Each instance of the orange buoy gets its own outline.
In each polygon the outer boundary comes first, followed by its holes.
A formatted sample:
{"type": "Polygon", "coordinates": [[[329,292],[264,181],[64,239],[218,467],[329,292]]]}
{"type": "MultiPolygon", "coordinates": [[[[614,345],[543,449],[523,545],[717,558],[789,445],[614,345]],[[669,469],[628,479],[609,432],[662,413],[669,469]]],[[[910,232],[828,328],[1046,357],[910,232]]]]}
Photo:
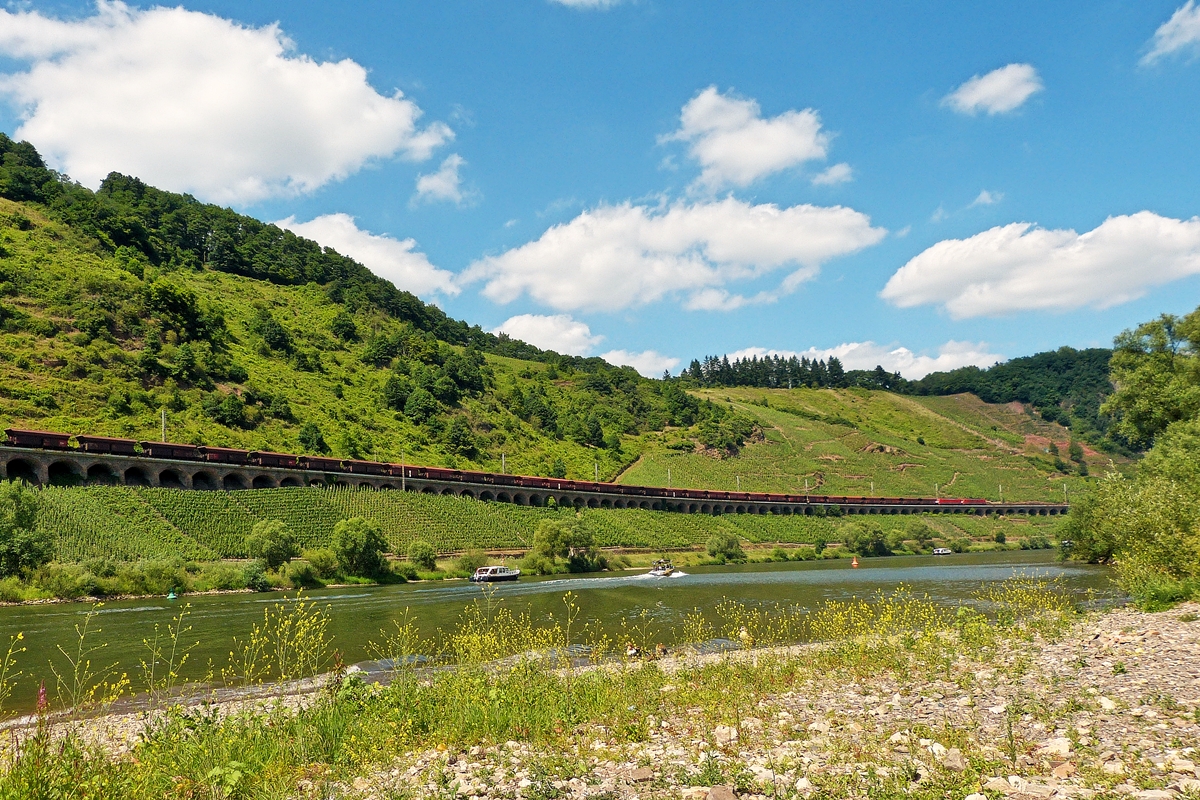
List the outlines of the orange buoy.
{"type": "Polygon", "coordinates": [[[857,568],[859,565],[858,561],[856,556],[852,558],[851,568],[857,568]]]}

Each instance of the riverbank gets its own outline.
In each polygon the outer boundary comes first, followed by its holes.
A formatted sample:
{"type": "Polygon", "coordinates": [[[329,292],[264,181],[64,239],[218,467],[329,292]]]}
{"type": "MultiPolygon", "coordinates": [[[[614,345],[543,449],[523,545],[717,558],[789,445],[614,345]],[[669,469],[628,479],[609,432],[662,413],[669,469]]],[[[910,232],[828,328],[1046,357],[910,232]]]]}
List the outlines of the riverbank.
{"type": "MultiPolygon", "coordinates": [[[[602,670],[529,670],[514,663],[498,671],[428,676],[414,681],[403,672],[390,688],[372,688],[351,677],[299,693],[149,714],[109,715],[56,726],[56,735],[74,737],[83,749],[98,747],[88,763],[114,785],[164,769],[182,784],[174,796],[219,796],[212,782],[235,761],[247,782],[262,780],[262,735],[280,729],[307,750],[279,778],[277,796],[558,798],[645,797],[723,800],[726,788],[740,796],[919,797],[1085,797],[1116,793],[1152,800],[1200,790],[1195,747],[1200,735],[1200,604],[1153,615],[1121,608],[1054,623],[1055,609],[1032,615],[1027,623],[990,625],[972,617],[921,637],[892,624],[890,636],[852,637],[829,643],[622,662],[602,670]],[[500,703],[467,694],[468,686],[500,697],[500,703]]],[[[276,796],[259,782],[253,796],[276,796]]]]}

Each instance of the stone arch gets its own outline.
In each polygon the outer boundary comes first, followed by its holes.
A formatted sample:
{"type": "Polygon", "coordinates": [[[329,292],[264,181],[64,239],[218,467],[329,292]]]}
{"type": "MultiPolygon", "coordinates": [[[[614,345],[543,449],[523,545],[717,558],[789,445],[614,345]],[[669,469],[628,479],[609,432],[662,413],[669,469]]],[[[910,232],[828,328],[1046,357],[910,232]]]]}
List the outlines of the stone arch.
{"type": "Polygon", "coordinates": [[[434,495],[438,494],[437,490],[433,487],[429,486],[426,486],[420,490],[422,494],[434,495]]]}
{"type": "Polygon", "coordinates": [[[126,485],[135,486],[150,486],[151,482],[149,477],[145,470],[137,466],[133,466],[126,470],[124,476],[124,481],[126,485]]]}
{"type": "Polygon", "coordinates": [[[442,490],[441,494],[445,496],[453,496],[455,493],[452,488],[447,487],[442,490]]]}
{"type": "Polygon", "coordinates": [[[369,481],[360,481],[355,487],[356,489],[361,490],[372,490],[376,488],[374,484],[369,481]]]}
{"type": "Polygon", "coordinates": [[[706,514],[712,513],[713,509],[710,504],[701,504],[700,508],[700,512],[706,514]]]}
{"type": "Polygon", "coordinates": [[[9,480],[22,480],[32,485],[40,484],[36,466],[32,461],[21,458],[17,458],[9,461],[6,466],[6,473],[9,480]]]}
{"type": "Polygon", "coordinates": [[[460,497],[464,497],[472,499],[475,499],[475,495],[473,491],[469,489],[463,489],[459,495],[460,497]]]}
{"type": "Polygon", "coordinates": [[[253,478],[251,486],[256,489],[276,488],[276,481],[270,476],[266,475],[258,475],[253,478]]]}
{"type": "Polygon", "coordinates": [[[289,476],[282,479],[279,484],[280,487],[301,487],[302,485],[298,478],[291,476],[289,476]]]}
{"type": "Polygon", "coordinates": [[[613,508],[613,500],[606,498],[600,501],[600,507],[605,508],[613,508]]]}
{"type": "Polygon", "coordinates": [[[496,499],[494,495],[489,491],[485,490],[480,493],[478,499],[485,502],[492,501],[496,499]]]}
{"type": "Polygon", "coordinates": [[[245,480],[239,473],[231,472],[223,476],[222,481],[222,488],[227,491],[242,490],[246,488],[245,480]]]}
{"type": "Polygon", "coordinates": [[[518,505],[526,505],[530,503],[524,494],[517,493],[513,495],[511,502],[518,505]]]}
{"type": "Polygon", "coordinates": [[[638,503],[638,507],[641,509],[650,510],[650,502],[643,500],[638,503]]]}
{"type": "Polygon", "coordinates": [[[79,465],[72,461],[60,460],[50,464],[48,470],[48,477],[50,485],[65,486],[78,485],[84,479],[80,471],[79,465]]]}
{"type": "Polygon", "coordinates": [[[398,489],[395,485],[388,483],[384,483],[376,487],[380,490],[389,490],[387,491],[398,489]]]}
{"type": "Polygon", "coordinates": [[[587,508],[598,508],[600,505],[599,501],[593,497],[587,499],[587,508]]]}
{"type": "Polygon", "coordinates": [[[335,488],[350,488],[350,484],[343,480],[339,479],[335,479],[328,485],[335,488]]]}
{"type": "Polygon", "coordinates": [[[162,487],[180,489],[187,488],[182,476],[179,472],[173,469],[167,469],[159,473],[158,480],[158,485],[162,487]]]}
{"type": "Polygon", "coordinates": [[[93,464],[87,471],[86,477],[88,484],[115,485],[120,483],[120,477],[108,464],[102,463],[93,464]]]}
{"type": "Polygon", "coordinates": [[[216,490],[218,486],[216,479],[211,473],[204,471],[196,472],[192,477],[192,485],[194,489],[201,490],[216,490]]]}
{"type": "Polygon", "coordinates": [[[322,479],[318,478],[310,478],[308,486],[313,487],[321,488],[325,487],[325,483],[322,479]]]}
{"type": "Polygon", "coordinates": [[[537,507],[543,507],[546,501],[543,496],[535,494],[530,494],[528,501],[530,506],[537,507]]]}

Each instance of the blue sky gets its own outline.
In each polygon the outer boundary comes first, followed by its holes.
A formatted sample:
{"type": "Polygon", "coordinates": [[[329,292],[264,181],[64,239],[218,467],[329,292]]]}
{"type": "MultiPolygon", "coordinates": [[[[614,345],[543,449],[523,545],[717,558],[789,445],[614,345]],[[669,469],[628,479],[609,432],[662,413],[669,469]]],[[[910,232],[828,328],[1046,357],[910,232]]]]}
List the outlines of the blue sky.
{"type": "Polygon", "coordinates": [[[0,19],[0,127],[33,140],[57,167],[92,186],[111,168],[276,222],[347,252],[455,316],[553,348],[625,361],[655,375],[706,354],[765,350],[840,354],[850,367],[886,366],[910,375],[1068,345],[1107,346],[1118,331],[1164,312],[1185,313],[1200,304],[1200,125],[1200,6],[1170,2],[922,4],[513,0],[505,3],[443,1],[436,3],[190,3],[180,8],[33,2],[11,5],[0,19]]]}

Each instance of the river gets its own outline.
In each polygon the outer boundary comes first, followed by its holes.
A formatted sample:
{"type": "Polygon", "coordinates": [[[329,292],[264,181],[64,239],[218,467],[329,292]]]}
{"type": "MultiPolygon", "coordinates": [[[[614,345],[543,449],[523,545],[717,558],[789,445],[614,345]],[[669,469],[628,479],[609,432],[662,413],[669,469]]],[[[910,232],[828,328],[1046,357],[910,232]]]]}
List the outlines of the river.
{"type": "MultiPolygon", "coordinates": [[[[1115,593],[1107,567],[1058,562],[1053,550],[946,555],[864,559],[856,569],[845,560],[753,564],[716,567],[689,567],[683,575],[657,579],[633,572],[573,577],[523,578],[517,583],[497,584],[494,600],[515,612],[527,612],[535,619],[564,618],[563,594],[573,592],[582,613],[578,623],[589,622],[618,637],[623,623],[647,621],[667,643],[673,643],[672,626],[696,609],[709,615],[726,598],[752,605],[797,605],[810,608],[828,600],[872,597],[877,590],[891,591],[901,584],[944,605],[966,604],[981,587],[1018,576],[1056,578],[1080,599],[1113,597],[1115,593]]],[[[282,600],[280,593],[239,593],[166,599],[160,598],[106,602],[93,619],[88,646],[104,646],[90,655],[93,667],[128,673],[136,688],[140,677],[139,662],[149,654],[142,640],[153,636],[155,623],[165,628],[185,604],[190,604],[185,640],[198,642],[184,668],[184,678],[195,681],[227,665],[234,636],[244,639],[253,624],[262,622],[265,608],[282,600]]],[[[481,597],[480,588],[460,580],[377,587],[326,589],[304,593],[329,608],[334,644],[348,664],[367,659],[366,644],[409,609],[425,638],[454,625],[466,606],[481,597]]],[[[31,709],[39,680],[45,679],[53,699],[54,679],[48,664],[64,662],[59,646],[72,653],[78,644],[74,627],[82,624],[91,606],[72,603],[0,607],[0,644],[6,644],[10,634],[24,632],[26,651],[18,656],[17,668],[24,673],[5,711],[31,709]]]]}

